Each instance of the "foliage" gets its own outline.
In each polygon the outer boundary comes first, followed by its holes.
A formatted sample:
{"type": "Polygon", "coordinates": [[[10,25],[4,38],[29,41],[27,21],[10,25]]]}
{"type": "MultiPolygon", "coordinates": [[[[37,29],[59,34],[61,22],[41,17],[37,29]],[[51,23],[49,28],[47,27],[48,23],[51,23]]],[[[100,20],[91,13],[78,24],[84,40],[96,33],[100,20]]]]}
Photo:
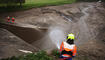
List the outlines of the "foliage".
{"type": "Polygon", "coordinates": [[[9,6],[5,4],[0,4],[0,12],[4,12],[2,13],[6,12],[4,13],[9,12],[11,12],[16,11],[29,9],[34,8],[46,6],[58,5],[69,4],[75,2],[77,0],[25,0],[25,2],[20,9],[20,5],[18,4],[11,4],[13,5],[9,4],[9,6]]]}
{"type": "Polygon", "coordinates": [[[0,59],[3,60],[53,60],[53,58],[47,55],[48,54],[44,51],[40,51],[36,53],[32,53],[22,56],[16,57],[14,56],[10,58],[4,59],[0,59]]]}
{"type": "MultiPolygon", "coordinates": [[[[84,2],[96,2],[100,0],[77,0],[77,1],[81,2],[79,1],[84,2]]],[[[100,1],[105,2],[105,0],[102,0],[100,1]]]]}
{"type": "MultiPolygon", "coordinates": [[[[17,11],[24,10],[34,8],[46,6],[58,5],[69,4],[76,2],[95,2],[100,0],[22,0],[24,2],[25,1],[24,5],[23,3],[21,8],[20,9],[20,4],[14,4],[10,3],[6,4],[0,4],[0,14],[2,11],[2,13],[6,12],[4,13],[9,12],[17,11]]],[[[0,2],[3,1],[1,2],[5,2],[6,0],[0,0],[0,2]]],[[[12,0],[14,1],[10,0],[7,0],[10,1],[12,1],[12,2],[17,0],[12,0]]],[[[101,0],[103,2],[105,2],[105,0],[101,0]]],[[[19,0],[17,1],[20,1],[21,0],[19,0]]]]}
{"type": "Polygon", "coordinates": [[[25,0],[0,0],[0,3],[21,3],[19,2],[25,3],[25,0]]]}
{"type": "Polygon", "coordinates": [[[57,58],[61,57],[60,56],[60,52],[57,50],[53,50],[52,53],[52,55],[56,57],[57,58]]]}

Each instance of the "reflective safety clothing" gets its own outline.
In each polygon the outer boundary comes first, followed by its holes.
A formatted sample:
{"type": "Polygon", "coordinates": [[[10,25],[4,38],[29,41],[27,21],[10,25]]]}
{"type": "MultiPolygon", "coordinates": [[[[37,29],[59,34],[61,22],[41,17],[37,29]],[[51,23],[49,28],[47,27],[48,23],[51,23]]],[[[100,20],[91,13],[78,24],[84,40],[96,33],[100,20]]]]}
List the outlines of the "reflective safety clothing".
{"type": "Polygon", "coordinates": [[[15,18],[13,16],[12,20],[13,24],[15,22],[15,18]]]}
{"type": "Polygon", "coordinates": [[[60,49],[62,56],[67,57],[69,57],[76,56],[76,52],[77,48],[75,44],[73,44],[71,45],[66,42],[62,42],[61,47],[60,45],[60,49]]]}
{"type": "Polygon", "coordinates": [[[7,22],[10,22],[10,17],[8,15],[7,20],[7,22]]]}

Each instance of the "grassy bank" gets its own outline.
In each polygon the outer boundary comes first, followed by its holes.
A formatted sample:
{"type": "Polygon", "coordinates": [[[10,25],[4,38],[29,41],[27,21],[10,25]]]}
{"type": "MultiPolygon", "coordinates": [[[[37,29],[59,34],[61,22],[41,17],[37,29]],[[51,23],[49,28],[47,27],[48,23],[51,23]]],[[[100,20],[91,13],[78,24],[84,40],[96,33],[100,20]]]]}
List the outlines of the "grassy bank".
{"type": "Polygon", "coordinates": [[[26,0],[26,2],[23,6],[26,8],[27,6],[27,8],[38,7],[46,6],[53,5],[58,5],[69,4],[75,2],[77,0],[26,0]]]}
{"type": "Polygon", "coordinates": [[[67,4],[75,2],[77,0],[26,0],[26,3],[23,5],[30,5],[38,7],[36,6],[40,7],[38,6],[50,5],[54,5],[67,4]]]}
{"type": "Polygon", "coordinates": [[[76,2],[76,0],[26,0],[26,1],[23,5],[23,7],[20,7],[19,4],[12,4],[12,6],[8,6],[5,4],[0,4],[0,12],[9,12],[13,11],[24,10],[32,8],[36,8],[46,6],[50,6],[57,5],[70,4],[76,2]]]}

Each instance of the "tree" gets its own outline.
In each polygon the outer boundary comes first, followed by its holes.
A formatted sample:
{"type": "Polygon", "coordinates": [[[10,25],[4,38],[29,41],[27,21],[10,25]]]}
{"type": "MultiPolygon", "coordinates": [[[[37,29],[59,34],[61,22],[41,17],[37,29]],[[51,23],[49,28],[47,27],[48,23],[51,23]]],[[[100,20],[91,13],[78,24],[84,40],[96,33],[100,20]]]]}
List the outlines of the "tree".
{"type": "Polygon", "coordinates": [[[15,4],[20,3],[20,6],[22,6],[22,3],[25,3],[25,0],[0,0],[0,4],[15,4]]]}

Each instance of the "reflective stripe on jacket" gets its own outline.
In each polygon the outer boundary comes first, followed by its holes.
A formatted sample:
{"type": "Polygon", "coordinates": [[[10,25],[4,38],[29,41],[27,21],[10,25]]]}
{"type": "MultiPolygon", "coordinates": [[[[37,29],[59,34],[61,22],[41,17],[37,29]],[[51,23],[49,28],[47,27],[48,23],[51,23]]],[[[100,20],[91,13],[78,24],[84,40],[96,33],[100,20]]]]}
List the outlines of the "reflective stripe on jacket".
{"type": "MultiPolygon", "coordinates": [[[[72,53],[72,56],[76,56],[76,52],[77,48],[75,44],[73,44],[71,45],[66,42],[62,42],[61,46],[60,47],[60,51],[64,51],[64,50],[68,52],[69,51],[73,52],[72,53]]],[[[64,54],[63,53],[63,55],[64,55],[64,54]]],[[[67,55],[67,54],[66,53],[66,55],[67,55]]]]}

